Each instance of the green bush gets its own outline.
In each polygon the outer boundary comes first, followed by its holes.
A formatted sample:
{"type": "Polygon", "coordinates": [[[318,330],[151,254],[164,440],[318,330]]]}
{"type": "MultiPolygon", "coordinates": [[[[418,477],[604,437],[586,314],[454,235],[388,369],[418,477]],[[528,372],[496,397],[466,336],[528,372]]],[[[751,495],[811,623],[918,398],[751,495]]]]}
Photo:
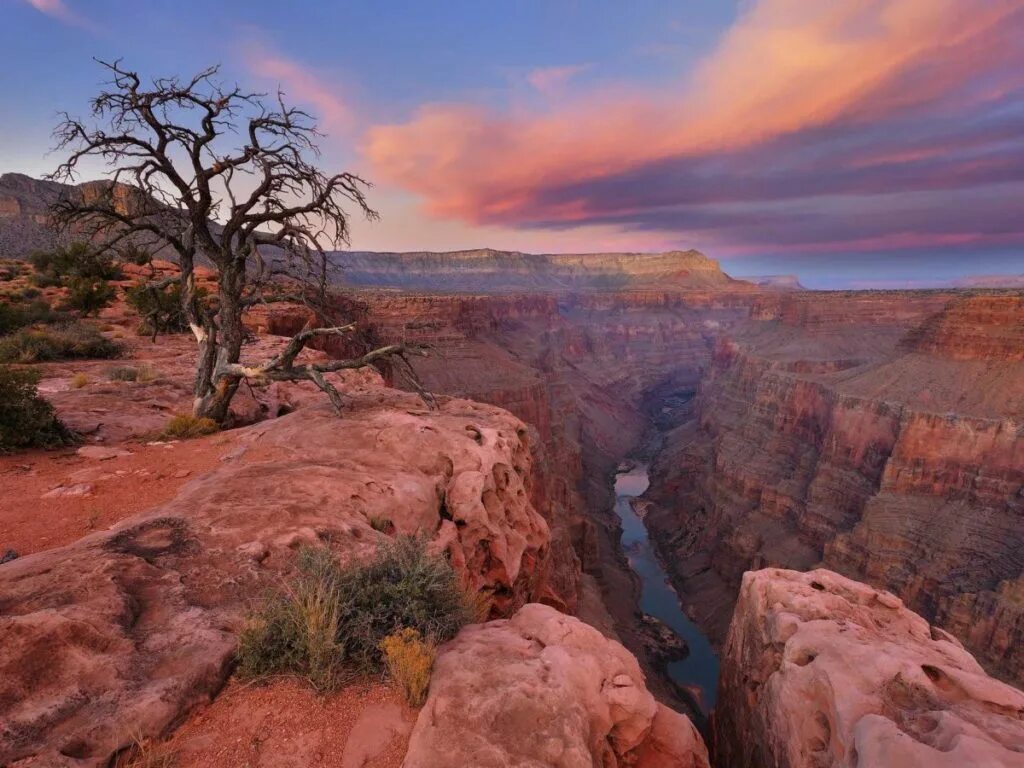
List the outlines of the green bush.
{"type": "Polygon", "coordinates": [[[429,643],[443,643],[474,618],[472,606],[446,558],[427,554],[425,540],[403,536],[382,545],[372,561],[340,567],[328,549],[311,549],[300,552],[298,577],[282,593],[269,599],[263,608],[252,617],[239,642],[239,673],[249,677],[280,673],[302,674],[318,687],[330,685],[344,665],[359,671],[381,670],[383,662],[382,642],[399,630],[412,629],[429,643]]]}
{"type": "Polygon", "coordinates": [[[65,308],[79,312],[84,317],[97,313],[102,309],[110,305],[116,295],[116,289],[104,279],[92,277],[73,277],[67,281],[66,286],[69,292],[64,304],[65,308]]]}
{"type": "Polygon", "coordinates": [[[37,300],[28,302],[0,301],[0,335],[5,335],[25,327],[39,323],[48,323],[55,322],[64,317],[51,308],[48,303],[42,300],[37,300]]]}
{"type": "MultiPolygon", "coordinates": [[[[142,323],[139,328],[139,333],[145,335],[153,335],[157,333],[177,333],[189,330],[189,324],[181,303],[181,286],[177,282],[160,290],[150,289],[142,285],[135,286],[127,291],[126,297],[128,304],[142,317],[142,323]]],[[[206,289],[198,288],[196,292],[196,300],[201,303],[207,294],[206,289]]]]}
{"type": "Polygon", "coordinates": [[[13,334],[0,339],[0,363],[29,363],[59,360],[96,358],[107,359],[119,357],[122,353],[121,346],[107,339],[94,328],[83,323],[67,323],[58,325],[24,328],[13,334]]]}
{"type": "Polygon", "coordinates": [[[48,286],[67,285],[69,281],[75,278],[84,278],[103,281],[121,279],[123,274],[110,252],[96,252],[88,243],[75,242],[65,247],[58,247],[51,251],[37,251],[29,257],[36,271],[33,280],[36,284],[44,287],[48,286]]]}
{"type": "Polygon", "coordinates": [[[52,447],[72,442],[74,436],[58,420],[50,403],[37,395],[36,388],[39,378],[38,372],[33,370],[20,370],[0,365],[0,453],[35,447],[52,447]]]}

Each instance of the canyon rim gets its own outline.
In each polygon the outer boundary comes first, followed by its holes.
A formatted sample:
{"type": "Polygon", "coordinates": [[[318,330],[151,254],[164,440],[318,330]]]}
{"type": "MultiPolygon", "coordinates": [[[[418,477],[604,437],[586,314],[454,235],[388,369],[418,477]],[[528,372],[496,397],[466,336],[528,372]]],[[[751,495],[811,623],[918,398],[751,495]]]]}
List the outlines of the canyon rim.
{"type": "Polygon", "coordinates": [[[637,9],[613,3],[277,3],[272,0],[136,8],[120,1],[14,0],[1,7],[0,154],[0,768],[1024,768],[1024,184],[1023,0],[654,2],[637,9]]]}

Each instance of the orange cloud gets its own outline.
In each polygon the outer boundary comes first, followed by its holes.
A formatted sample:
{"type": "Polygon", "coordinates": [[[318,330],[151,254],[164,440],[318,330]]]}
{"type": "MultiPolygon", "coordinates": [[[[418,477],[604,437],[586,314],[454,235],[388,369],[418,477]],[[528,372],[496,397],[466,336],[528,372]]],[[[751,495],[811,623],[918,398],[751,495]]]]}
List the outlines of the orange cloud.
{"type": "MultiPolygon", "coordinates": [[[[814,3],[803,0],[755,0],[694,72],[670,91],[594,90],[572,102],[531,114],[504,113],[458,104],[432,104],[421,107],[407,123],[371,127],[362,147],[377,176],[422,196],[429,214],[474,222],[585,221],[589,212],[585,185],[668,159],[739,149],[842,121],[865,121],[910,110],[945,95],[1009,57],[1020,42],[1001,34],[1001,25],[1024,8],[1024,0],[838,0],[814,3]],[[555,202],[542,198],[546,189],[578,187],[581,193],[555,202]]],[[[541,83],[557,82],[560,75],[548,75],[541,83]]],[[[623,198],[621,212],[628,212],[630,201],[623,198]]]]}

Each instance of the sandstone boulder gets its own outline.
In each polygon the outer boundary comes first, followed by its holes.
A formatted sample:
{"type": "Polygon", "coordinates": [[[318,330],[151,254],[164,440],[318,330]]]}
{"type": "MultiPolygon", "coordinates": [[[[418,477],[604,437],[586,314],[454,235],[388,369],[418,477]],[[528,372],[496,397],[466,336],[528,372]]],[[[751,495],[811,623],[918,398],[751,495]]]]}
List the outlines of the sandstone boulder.
{"type": "Polygon", "coordinates": [[[771,765],[780,768],[866,767],[920,768],[1024,767],[1024,693],[987,676],[975,659],[951,636],[905,608],[897,597],[823,569],[805,573],[777,569],[746,573],[723,655],[718,705],[715,716],[716,752],[725,766],[771,765]]]}
{"type": "Polygon", "coordinates": [[[707,750],[690,720],[658,704],[647,689],[637,659],[623,647],[580,621],[541,604],[528,604],[511,618],[468,627],[442,649],[434,669],[429,696],[414,729],[404,768],[445,768],[463,766],[495,768],[558,766],[562,768],[581,768],[626,766],[696,768],[708,766],[707,750]]]}

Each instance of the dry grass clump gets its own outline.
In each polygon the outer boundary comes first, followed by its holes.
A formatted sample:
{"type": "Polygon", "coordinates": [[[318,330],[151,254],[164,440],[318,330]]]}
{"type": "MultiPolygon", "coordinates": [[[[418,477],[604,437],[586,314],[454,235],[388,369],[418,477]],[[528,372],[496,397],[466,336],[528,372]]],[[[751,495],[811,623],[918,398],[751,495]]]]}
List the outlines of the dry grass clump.
{"type": "Polygon", "coordinates": [[[400,687],[409,705],[413,707],[420,707],[424,703],[429,686],[431,672],[437,653],[436,644],[429,639],[424,640],[416,629],[404,628],[385,637],[380,646],[389,675],[400,687]]]}
{"type": "Polygon", "coordinates": [[[306,678],[318,689],[331,688],[349,674],[381,671],[385,664],[384,640],[398,631],[412,630],[427,647],[448,640],[475,616],[453,569],[444,557],[427,554],[425,541],[414,537],[401,537],[383,544],[370,562],[340,566],[328,549],[311,549],[300,552],[298,576],[254,614],[241,637],[238,654],[239,673],[247,678],[276,674],[296,674],[306,678]]]}
{"type": "Polygon", "coordinates": [[[72,389],[80,389],[85,387],[89,383],[89,379],[87,375],[83,373],[76,373],[71,379],[69,384],[72,389]]]}
{"type": "Polygon", "coordinates": [[[178,765],[177,756],[168,745],[159,743],[151,739],[144,738],[140,733],[132,737],[132,742],[114,762],[115,768],[174,768],[178,765]]]}
{"type": "Polygon", "coordinates": [[[72,322],[63,324],[24,328],[0,339],[0,362],[17,363],[31,363],[70,359],[107,359],[120,357],[123,351],[120,345],[106,338],[90,325],[72,322]]]}
{"type": "Polygon", "coordinates": [[[147,383],[154,381],[157,377],[157,370],[151,365],[147,364],[143,364],[138,366],[118,366],[107,369],[106,374],[107,378],[113,381],[117,381],[147,383]]]}
{"type": "Polygon", "coordinates": [[[178,414],[171,419],[159,436],[161,440],[178,439],[191,439],[215,433],[219,430],[219,425],[214,420],[204,417],[196,417],[190,414],[178,414]]]}

